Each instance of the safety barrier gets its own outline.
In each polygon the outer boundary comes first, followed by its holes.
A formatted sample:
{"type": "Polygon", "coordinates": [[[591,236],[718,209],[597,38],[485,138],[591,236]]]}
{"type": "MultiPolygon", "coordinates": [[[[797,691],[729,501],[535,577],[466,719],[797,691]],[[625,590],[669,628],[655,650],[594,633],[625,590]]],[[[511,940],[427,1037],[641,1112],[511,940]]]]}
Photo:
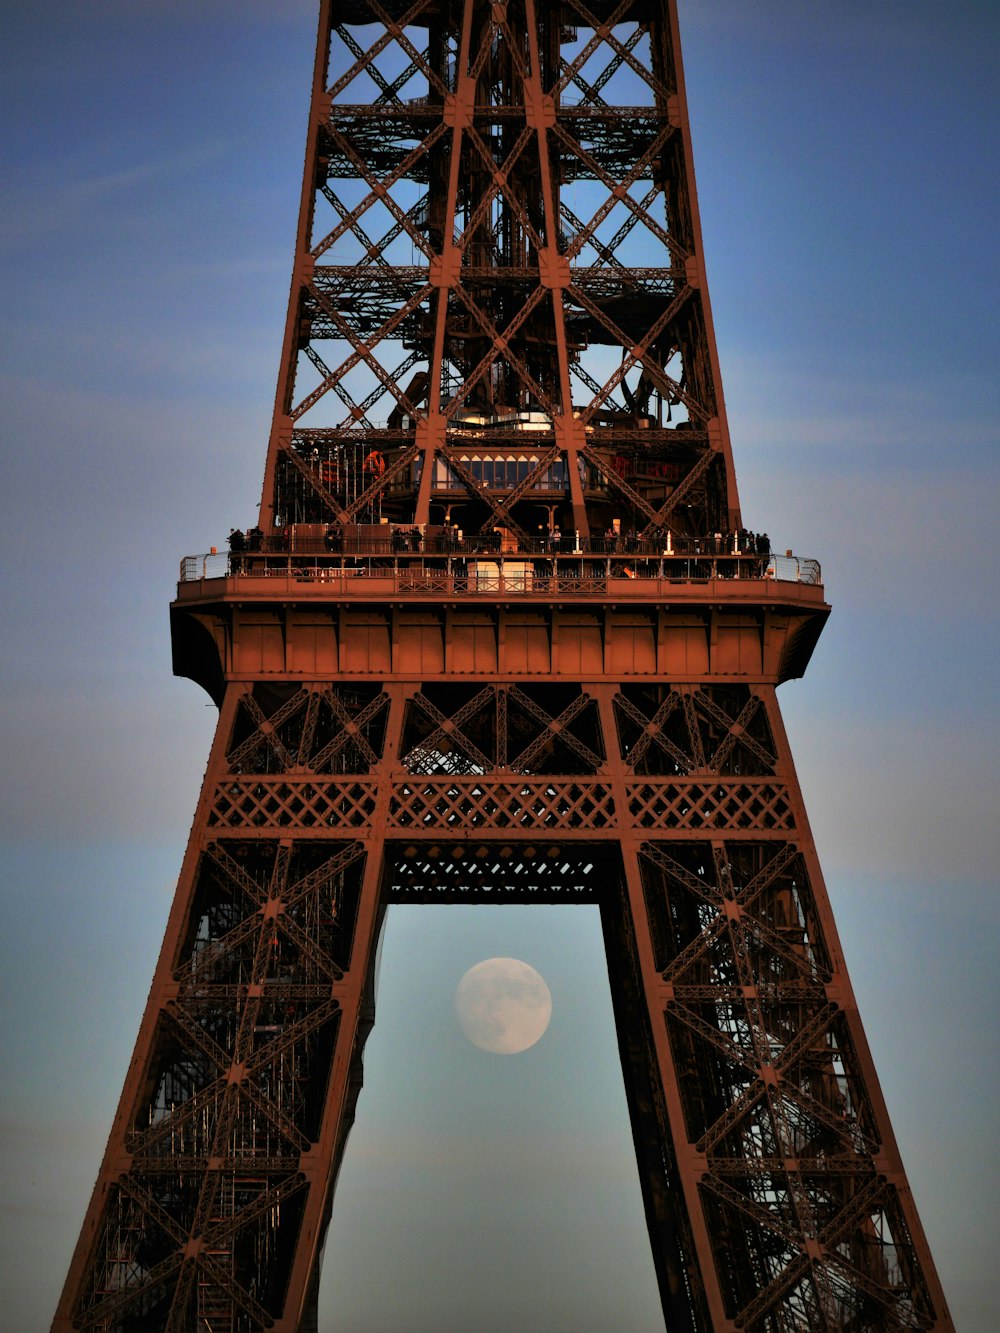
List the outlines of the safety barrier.
{"type": "Polygon", "coordinates": [[[819,561],[787,554],[766,557],[746,555],[608,555],[590,550],[528,559],[493,555],[486,560],[455,554],[437,558],[407,555],[355,556],[290,553],[229,553],[216,551],[182,558],[179,576],[180,584],[219,579],[286,579],[290,581],[336,584],[346,591],[360,579],[378,581],[387,592],[422,593],[602,593],[611,581],[620,587],[630,583],[651,584],[699,583],[714,580],[757,580],[821,585],[822,577],[819,561]]]}

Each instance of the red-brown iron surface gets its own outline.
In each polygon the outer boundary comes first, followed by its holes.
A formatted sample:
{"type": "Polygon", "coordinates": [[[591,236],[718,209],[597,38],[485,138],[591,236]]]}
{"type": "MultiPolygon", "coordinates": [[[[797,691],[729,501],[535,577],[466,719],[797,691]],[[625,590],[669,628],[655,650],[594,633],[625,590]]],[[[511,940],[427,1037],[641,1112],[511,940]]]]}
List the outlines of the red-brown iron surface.
{"type": "Polygon", "coordinates": [[[175,670],[203,684],[221,715],[162,952],[105,1159],[53,1327],[60,1332],[315,1329],[318,1260],[360,1083],[360,1053],[373,1019],[372,963],[383,914],[392,902],[542,901],[599,903],[645,1208],[666,1326],[678,1330],[951,1329],[950,1319],[904,1176],[840,951],[774,691],[804,670],[828,611],[817,563],[778,555],[742,527],[706,285],[674,5],[653,0],[482,3],[478,0],[323,0],[291,292],[258,527],[234,537],[230,555],[186,558],[172,611],[175,670]]]}

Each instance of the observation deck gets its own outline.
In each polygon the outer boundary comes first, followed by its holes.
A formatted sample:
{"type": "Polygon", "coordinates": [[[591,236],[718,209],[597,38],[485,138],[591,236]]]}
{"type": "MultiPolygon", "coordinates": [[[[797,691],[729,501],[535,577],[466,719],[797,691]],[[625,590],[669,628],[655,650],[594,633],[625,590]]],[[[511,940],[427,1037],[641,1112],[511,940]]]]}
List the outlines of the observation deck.
{"type": "Polygon", "coordinates": [[[602,541],[554,550],[494,550],[474,541],[429,554],[391,550],[348,553],[305,551],[212,552],[182,558],[179,575],[178,603],[220,591],[216,585],[224,580],[227,592],[246,598],[288,595],[367,601],[375,599],[446,594],[455,597],[602,598],[641,600],[704,599],[707,591],[726,600],[792,600],[823,603],[822,573],[817,560],[786,554],[757,555],[701,552],[684,554],[638,549],[620,554],[598,549],[602,541]],[[804,598],[792,589],[809,590],[804,598]]]}
{"type": "Polygon", "coordinates": [[[578,545],[575,536],[518,542],[496,535],[387,529],[379,536],[341,536],[345,550],[329,551],[323,540],[298,534],[262,540],[257,549],[185,556],[171,609],[174,671],[198,682],[218,701],[227,679],[364,677],[390,678],[419,672],[424,680],[476,676],[506,679],[570,676],[577,681],[602,678],[610,669],[624,677],[728,678],[777,683],[803,674],[828,613],[819,562],[794,555],[696,549],[710,543],[690,541],[685,551],[657,549],[649,540],[592,538],[578,545]]]}

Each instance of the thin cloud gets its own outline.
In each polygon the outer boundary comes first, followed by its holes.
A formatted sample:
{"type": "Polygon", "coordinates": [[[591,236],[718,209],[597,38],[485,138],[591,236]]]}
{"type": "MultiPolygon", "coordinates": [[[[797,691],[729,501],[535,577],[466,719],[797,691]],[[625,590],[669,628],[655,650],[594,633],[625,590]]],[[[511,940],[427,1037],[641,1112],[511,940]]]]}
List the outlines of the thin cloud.
{"type": "Polygon", "coordinates": [[[8,194],[8,201],[0,226],[0,244],[13,245],[23,240],[36,242],[40,233],[78,230],[82,219],[109,200],[115,200],[123,193],[134,193],[138,187],[179,179],[197,172],[235,149],[235,142],[227,138],[186,148],[178,152],[113,170],[86,174],[51,185],[51,175],[46,175],[31,183],[25,183],[8,194]]]}
{"type": "Polygon", "coordinates": [[[947,429],[949,457],[954,464],[956,450],[990,445],[991,457],[995,457],[996,428],[992,402],[984,402],[982,377],[943,366],[930,382],[919,378],[907,366],[893,374],[878,366],[869,375],[841,368],[794,366],[778,355],[768,357],[746,347],[724,347],[725,383],[730,425],[737,442],[737,465],[743,448],[759,445],[829,446],[836,451],[836,468],[842,474],[846,460],[856,462],[858,454],[891,453],[900,465],[912,466],[917,447],[933,446],[940,451],[942,429],[947,429]]]}

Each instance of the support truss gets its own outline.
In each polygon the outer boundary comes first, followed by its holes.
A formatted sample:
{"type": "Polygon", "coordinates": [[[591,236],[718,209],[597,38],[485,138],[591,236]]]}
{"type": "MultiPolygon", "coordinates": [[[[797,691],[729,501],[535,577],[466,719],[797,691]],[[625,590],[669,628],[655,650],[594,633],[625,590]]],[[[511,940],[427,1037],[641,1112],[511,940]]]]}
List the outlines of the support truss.
{"type": "Polygon", "coordinates": [[[600,906],[638,1169],[666,1327],[684,1333],[821,1333],[952,1328],[897,1151],[844,965],[777,704],[776,685],[803,670],[828,611],[819,582],[778,585],[715,533],[739,537],[740,519],[703,266],[674,3],[665,0],[323,0],[292,288],[257,537],[222,576],[185,581],[172,608],[176,670],[206,685],[221,714],[157,972],[102,1168],[53,1327],[56,1333],[307,1333],[315,1328],[319,1258],[361,1085],[363,1047],[374,1018],[373,962],[385,910],[395,902],[593,902],[600,906]],[[478,535],[479,563],[464,552],[457,529],[478,535]],[[675,540],[695,557],[663,570],[675,540]]]}

